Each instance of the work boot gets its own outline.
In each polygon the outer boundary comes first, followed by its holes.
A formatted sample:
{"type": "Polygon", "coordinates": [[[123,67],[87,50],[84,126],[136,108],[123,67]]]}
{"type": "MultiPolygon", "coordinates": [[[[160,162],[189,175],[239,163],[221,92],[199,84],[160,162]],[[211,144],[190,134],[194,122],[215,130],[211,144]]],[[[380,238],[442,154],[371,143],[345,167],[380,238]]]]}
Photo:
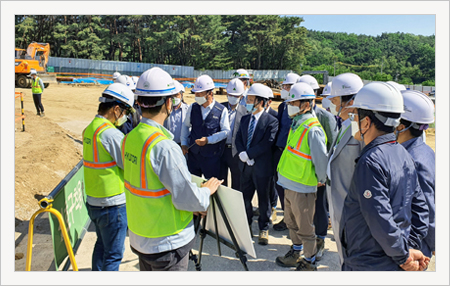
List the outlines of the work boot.
{"type": "Polygon", "coordinates": [[[40,112],[36,112],[38,113],[35,115],[40,116],[41,115],[40,112]]]}
{"type": "Polygon", "coordinates": [[[258,244],[263,245],[268,245],[269,234],[268,230],[263,230],[259,232],[258,244]]]}
{"type": "Polygon", "coordinates": [[[272,207],[272,211],[271,220],[273,222],[275,222],[277,218],[277,214],[276,209],[275,207],[272,207]]]}
{"type": "MultiPolygon", "coordinates": [[[[317,271],[317,267],[315,262],[313,263],[307,261],[303,258],[301,259],[300,259],[297,267],[295,271],[317,271]]],[[[316,258],[317,260],[317,257],[316,258]]]]}
{"type": "Polygon", "coordinates": [[[39,115],[42,117],[46,116],[45,115],[45,113],[43,112],[39,115]]]}
{"type": "Polygon", "coordinates": [[[276,259],[276,264],[283,267],[296,267],[300,258],[300,251],[297,251],[293,249],[293,246],[291,246],[291,248],[284,256],[278,256],[276,259]]]}
{"type": "Polygon", "coordinates": [[[285,222],[284,223],[284,218],[278,223],[273,225],[273,229],[276,231],[283,231],[288,229],[285,222]]]}
{"type": "Polygon", "coordinates": [[[317,237],[316,240],[316,247],[317,251],[315,255],[316,259],[316,261],[320,261],[323,255],[324,251],[324,246],[325,244],[324,239],[317,237]]]}

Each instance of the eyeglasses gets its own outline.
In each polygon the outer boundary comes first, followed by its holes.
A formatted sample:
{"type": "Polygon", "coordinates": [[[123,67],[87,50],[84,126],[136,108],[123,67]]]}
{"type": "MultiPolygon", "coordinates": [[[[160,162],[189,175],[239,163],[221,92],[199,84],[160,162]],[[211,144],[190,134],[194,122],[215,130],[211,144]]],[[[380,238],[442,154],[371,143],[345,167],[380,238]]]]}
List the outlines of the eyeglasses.
{"type": "Polygon", "coordinates": [[[348,116],[351,121],[356,121],[356,116],[358,116],[358,114],[354,113],[348,113],[348,116]]]}

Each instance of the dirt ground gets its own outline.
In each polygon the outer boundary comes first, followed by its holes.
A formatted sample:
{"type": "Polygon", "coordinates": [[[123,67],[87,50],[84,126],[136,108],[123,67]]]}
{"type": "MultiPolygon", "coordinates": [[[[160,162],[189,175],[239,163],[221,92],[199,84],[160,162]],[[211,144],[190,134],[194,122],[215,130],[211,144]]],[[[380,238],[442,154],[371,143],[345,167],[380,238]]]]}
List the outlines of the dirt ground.
{"type": "MultiPolygon", "coordinates": [[[[26,131],[22,132],[21,120],[15,121],[15,216],[18,220],[29,220],[32,215],[38,208],[37,202],[41,198],[48,195],[66,175],[82,158],[82,149],[81,134],[83,130],[90,122],[97,112],[98,100],[106,86],[74,86],[62,84],[49,86],[44,92],[42,98],[46,117],[37,117],[30,89],[24,89],[16,88],[16,92],[23,92],[24,96],[25,124],[26,131]]],[[[435,150],[435,142],[434,129],[427,133],[427,143],[435,150]]],[[[194,96],[188,88],[184,98],[187,103],[194,103],[194,96]]],[[[18,97],[15,101],[15,110],[16,118],[20,113],[20,101],[18,97]]],[[[214,95],[219,102],[227,101],[226,96],[222,95],[214,95]]],[[[276,110],[280,102],[275,100],[271,106],[276,110]]]]}

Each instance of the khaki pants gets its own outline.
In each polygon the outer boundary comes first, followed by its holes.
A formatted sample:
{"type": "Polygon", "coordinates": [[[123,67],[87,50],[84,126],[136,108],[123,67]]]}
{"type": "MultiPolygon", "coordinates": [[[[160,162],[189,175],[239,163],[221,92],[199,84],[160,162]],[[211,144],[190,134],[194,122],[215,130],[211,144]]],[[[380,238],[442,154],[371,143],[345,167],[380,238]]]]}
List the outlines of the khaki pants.
{"type": "Polygon", "coordinates": [[[313,221],[315,210],[316,193],[299,193],[285,188],[285,201],[284,220],[289,230],[289,233],[293,244],[298,245],[303,244],[303,253],[306,258],[310,258],[316,254],[316,242],[315,227],[313,221]]]}

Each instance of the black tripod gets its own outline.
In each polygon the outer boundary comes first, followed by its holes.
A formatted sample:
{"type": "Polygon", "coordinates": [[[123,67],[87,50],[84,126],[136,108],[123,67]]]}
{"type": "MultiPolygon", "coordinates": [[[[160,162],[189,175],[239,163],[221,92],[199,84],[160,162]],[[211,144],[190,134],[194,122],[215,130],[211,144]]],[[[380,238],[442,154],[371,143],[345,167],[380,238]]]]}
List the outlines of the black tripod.
{"type": "MultiPolygon", "coordinates": [[[[245,256],[245,252],[241,250],[230,225],[227,217],[225,213],[220,199],[216,192],[211,196],[215,233],[206,230],[206,216],[203,218],[202,229],[200,229],[200,236],[201,240],[199,250],[199,256],[195,255],[190,250],[189,259],[195,262],[195,266],[197,271],[201,271],[201,263],[203,243],[205,238],[207,234],[216,239],[217,243],[219,256],[221,256],[220,242],[224,244],[235,251],[236,257],[240,259],[240,261],[243,266],[245,271],[249,271],[246,263],[247,259],[245,256]],[[218,230],[217,223],[216,206],[215,208],[216,203],[222,217],[228,232],[230,236],[233,243],[232,244],[218,236],[218,230]]],[[[194,222],[195,232],[197,233],[199,229],[201,217],[199,215],[194,222]]]]}

